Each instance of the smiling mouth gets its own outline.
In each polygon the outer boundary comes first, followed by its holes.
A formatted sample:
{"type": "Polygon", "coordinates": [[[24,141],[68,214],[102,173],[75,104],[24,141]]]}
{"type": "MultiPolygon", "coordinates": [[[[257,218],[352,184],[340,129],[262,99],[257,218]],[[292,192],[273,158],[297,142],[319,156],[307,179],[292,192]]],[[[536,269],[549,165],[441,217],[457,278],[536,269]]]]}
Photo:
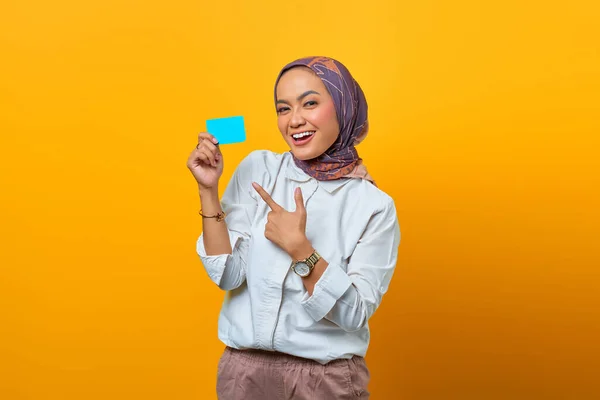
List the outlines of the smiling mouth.
{"type": "Polygon", "coordinates": [[[297,142],[301,142],[306,141],[313,136],[316,131],[306,131],[304,132],[303,132],[292,135],[292,138],[297,142]]]}

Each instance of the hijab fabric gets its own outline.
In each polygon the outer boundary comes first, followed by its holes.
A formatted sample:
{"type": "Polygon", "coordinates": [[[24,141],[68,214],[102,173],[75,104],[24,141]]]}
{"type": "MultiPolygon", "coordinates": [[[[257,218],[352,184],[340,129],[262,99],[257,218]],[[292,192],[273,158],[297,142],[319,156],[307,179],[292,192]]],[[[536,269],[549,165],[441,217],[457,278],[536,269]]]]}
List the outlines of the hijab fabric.
{"type": "Polygon", "coordinates": [[[308,160],[299,160],[292,154],[295,164],[308,175],[318,180],[334,180],[344,178],[360,178],[375,184],[364,165],[355,148],[366,136],[368,131],[367,104],[363,91],[345,66],[338,61],[327,57],[309,57],[299,59],[288,64],[282,69],[277,78],[275,85],[275,101],[277,101],[276,94],[276,87],[282,75],[291,68],[302,66],[310,68],[323,82],[333,100],[340,129],[339,135],[334,143],[326,152],[314,159],[308,160]]]}

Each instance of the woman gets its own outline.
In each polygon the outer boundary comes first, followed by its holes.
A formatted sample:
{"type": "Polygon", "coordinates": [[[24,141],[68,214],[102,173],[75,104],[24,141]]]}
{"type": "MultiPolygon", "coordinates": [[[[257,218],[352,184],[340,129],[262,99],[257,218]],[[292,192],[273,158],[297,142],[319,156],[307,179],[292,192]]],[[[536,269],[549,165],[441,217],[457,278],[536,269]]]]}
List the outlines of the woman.
{"type": "Polygon", "coordinates": [[[201,132],[198,146],[189,157],[188,166],[198,183],[204,230],[197,243],[197,251],[211,280],[227,293],[219,318],[218,337],[227,346],[218,366],[217,392],[220,399],[368,399],[369,372],[364,360],[370,337],[368,322],[388,288],[396,264],[400,233],[393,200],[375,185],[354,148],[367,134],[367,104],[361,88],[341,63],[330,58],[312,57],[294,61],[283,68],[276,81],[275,96],[279,130],[291,151],[280,155],[269,151],[254,151],[239,164],[220,201],[218,195],[218,183],[223,170],[223,157],[213,136],[201,132]]]}

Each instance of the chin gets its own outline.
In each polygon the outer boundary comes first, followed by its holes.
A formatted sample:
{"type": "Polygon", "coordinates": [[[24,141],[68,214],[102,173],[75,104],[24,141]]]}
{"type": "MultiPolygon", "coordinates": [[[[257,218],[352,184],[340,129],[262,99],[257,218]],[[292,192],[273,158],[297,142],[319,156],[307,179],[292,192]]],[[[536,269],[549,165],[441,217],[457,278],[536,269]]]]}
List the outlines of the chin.
{"type": "Polygon", "coordinates": [[[320,137],[315,137],[312,141],[302,146],[296,146],[293,139],[285,139],[294,157],[300,160],[305,161],[317,158],[325,152],[328,148],[327,144],[323,142],[320,137]]]}
{"type": "Polygon", "coordinates": [[[300,160],[305,161],[310,160],[316,158],[322,154],[324,152],[320,152],[316,150],[307,148],[305,149],[292,148],[292,152],[295,157],[300,160]]]}

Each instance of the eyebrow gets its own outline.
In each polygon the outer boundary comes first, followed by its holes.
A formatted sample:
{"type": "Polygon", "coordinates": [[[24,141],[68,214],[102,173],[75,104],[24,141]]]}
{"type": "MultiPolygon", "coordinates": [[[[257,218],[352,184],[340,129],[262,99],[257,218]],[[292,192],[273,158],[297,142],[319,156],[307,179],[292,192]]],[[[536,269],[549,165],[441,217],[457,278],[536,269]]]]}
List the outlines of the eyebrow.
{"type": "MultiPolygon", "coordinates": [[[[305,97],[311,94],[315,94],[319,95],[321,94],[313,90],[308,90],[310,91],[307,91],[297,97],[296,100],[299,101],[305,97]]],[[[288,104],[289,104],[287,101],[283,100],[277,100],[277,104],[281,103],[288,104]]]]}

